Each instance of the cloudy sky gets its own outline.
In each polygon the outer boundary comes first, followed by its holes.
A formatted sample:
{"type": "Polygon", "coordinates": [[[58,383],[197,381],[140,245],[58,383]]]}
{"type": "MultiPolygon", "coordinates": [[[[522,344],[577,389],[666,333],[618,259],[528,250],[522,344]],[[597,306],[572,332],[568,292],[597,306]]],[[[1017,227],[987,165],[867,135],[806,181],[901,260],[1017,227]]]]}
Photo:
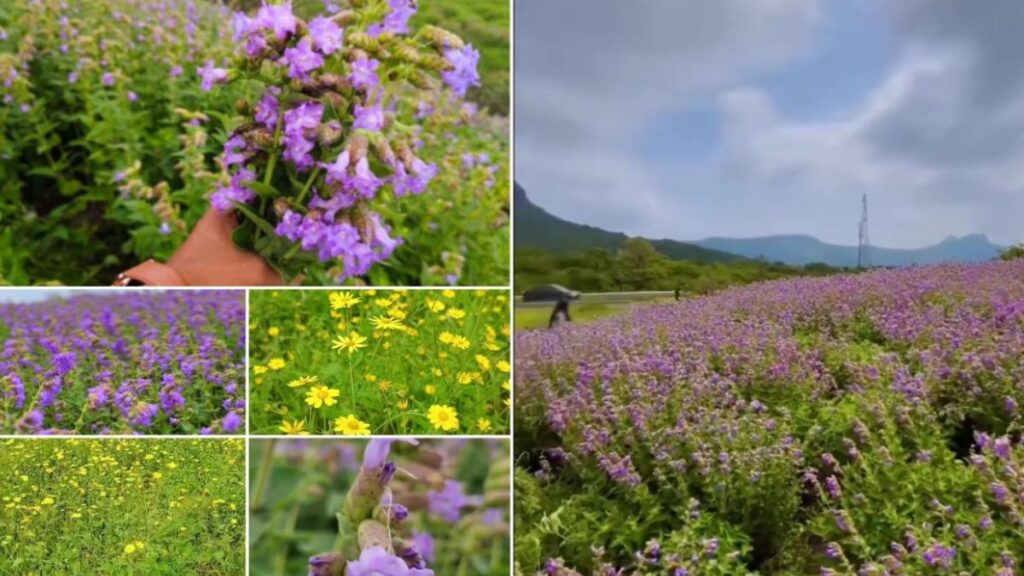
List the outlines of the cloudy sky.
{"type": "Polygon", "coordinates": [[[616,0],[517,0],[515,12],[515,176],[534,202],[561,217],[632,234],[679,239],[805,233],[833,243],[856,244],[861,194],[868,193],[873,244],[911,248],[938,242],[947,236],[982,232],[1001,245],[1024,240],[1024,25],[1024,2],[1017,0],[616,0]]]}

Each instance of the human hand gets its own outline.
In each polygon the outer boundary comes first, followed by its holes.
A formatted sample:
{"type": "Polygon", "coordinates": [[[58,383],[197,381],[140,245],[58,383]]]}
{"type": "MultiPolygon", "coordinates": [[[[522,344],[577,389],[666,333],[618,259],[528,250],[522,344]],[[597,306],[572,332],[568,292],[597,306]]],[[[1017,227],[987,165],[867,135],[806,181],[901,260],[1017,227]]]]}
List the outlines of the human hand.
{"type": "Polygon", "coordinates": [[[233,243],[232,236],[237,224],[234,212],[222,214],[211,208],[198,222],[186,240],[164,265],[149,260],[122,274],[118,282],[134,280],[146,285],[229,286],[275,286],[283,284],[280,274],[274,270],[258,255],[240,249],[233,243]]]}

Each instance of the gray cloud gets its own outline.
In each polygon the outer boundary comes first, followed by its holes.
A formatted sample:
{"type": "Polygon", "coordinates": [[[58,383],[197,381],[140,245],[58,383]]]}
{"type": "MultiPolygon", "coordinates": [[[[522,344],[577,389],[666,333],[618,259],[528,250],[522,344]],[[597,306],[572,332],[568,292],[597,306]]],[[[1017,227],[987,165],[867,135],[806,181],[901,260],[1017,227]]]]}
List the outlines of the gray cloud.
{"type": "Polygon", "coordinates": [[[769,93],[749,81],[760,72],[782,66],[808,48],[823,7],[817,0],[723,0],[718,2],[519,0],[516,7],[516,176],[538,203],[565,217],[627,232],[690,238],[718,234],[813,233],[827,240],[848,242],[860,193],[872,196],[876,243],[904,246],[932,243],[947,235],[986,231],[998,243],[1022,239],[1018,220],[1024,212],[1024,69],[1015,62],[1024,51],[1024,4],[1016,0],[924,0],[876,1],[877,14],[898,39],[898,55],[875,87],[842,116],[812,121],[788,118],[778,110],[769,93]],[[711,100],[719,104],[722,143],[710,162],[673,169],[649,162],[631,146],[659,116],[711,100]]]}

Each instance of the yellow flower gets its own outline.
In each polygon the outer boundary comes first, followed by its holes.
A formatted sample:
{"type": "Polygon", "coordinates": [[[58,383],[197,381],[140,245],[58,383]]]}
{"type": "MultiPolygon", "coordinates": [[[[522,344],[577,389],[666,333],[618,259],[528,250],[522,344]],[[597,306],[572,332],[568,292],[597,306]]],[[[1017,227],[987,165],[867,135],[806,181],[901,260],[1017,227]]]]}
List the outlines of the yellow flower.
{"type": "Polygon", "coordinates": [[[270,337],[275,337],[279,335],[280,331],[278,327],[272,327],[268,329],[268,333],[270,337]]]}
{"type": "Polygon", "coordinates": [[[129,555],[131,555],[135,553],[137,549],[135,545],[130,543],[125,546],[124,550],[124,554],[129,555]]]}
{"type": "Polygon", "coordinates": [[[347,349],[350,354],[366,346],[367,339],[356,332],[352,331],[349,336],[339,336],[333,341],[332,349],[340,352],[347,349]]]}
{"type": "Polygon", "coordinates": [[[332,310],[345,309],[350,308],[361,301],[359,298],[348,292],[332,292],[329,297],[332,310]]]}
{"type": "Polygon", "coordinates": [[[258,375],[262,374],[267,372],[267,368],[264,366],[260,365],[256,365],[254,366],[253,367],[253,372],[258,375]]]}
{"type": "Polygon", "coordinates": [[[447,289],[442,292],[442,294],[444,297],[449,299],[453,299],[456,295],[454,291],[449,289],[447,289]]]}
{"type": "Polygon", "coordinates": [[[509,373],[510,369],[510,365],[508,361],[503,360],[496,362],[496,368],[500,371],[505,373],[509,373]]]}
{"type": "Polygon", "coordinates": [[[165,466],[169,469],[175,469],[179,466],[174,462],[170,462],[165,466]]]}
{"type": "Polygon", "coordinates": [[[489,420],[484,418],[479,418],[477,422],[478,427],[481,432],[488,432],[491,428],[491,424],[489,420]]]}
{"type": "Polygon", "coordinates": [[[462,350],[465,350],[469,348],[471,344],[469,340],[462,336],[454,336],[452,343],[453,346],[462,350]]]}
{"type": "Polygon", "coordinates": [[[379,317],[370,317],[371,324],[376,328],[384,330],[399,330],[403,328],[403,326],[401,322],[389,316],[379,317]]]}
{"type": "Polygon", "coordinates": [[[73,519],[78,519],[82,517],[82,514],[80,513],[74,512],[76,513],[71,513],[70,516],[73,519]]]}
{"type": "Polygon", "coordinates": [[[319,380],[318,376],[303,376],[289,382],[287,385],[293,388],[300,387],[318,382],[319,380]]]}
{"type": "Polygon", "coordinates": [[[370,435],[370,430],[368,424],[359,420],[354,415],[350,414],[346,417],[340,417],[334,420],[334,431],[342,433],[344,435],[370,435]]]}
{"type": "Polygon", "coordinates": [[[432,385],[426,385],[425,388],[425,392],[427,395],[431,395],[431,396],[436,394],[436,388],[432,385]]]}
{"type": "Polygon", "coordinates": [[[484,356],[479,354],[475,356],[476,361],[479,366],[481,370],[485,372],[490,370],[491,366],[490,360],[484,356]]]}
{"type": "Polygon", "coordinates": [[[160,480],[162,477],[162,473],[158,472],[154,472],[152,476],[153,479],[156,480],[160,480]]]}
{"type": "Polygon", "coordinates": [[[290,422],[283,420],[279,430],[288,435],[307,435],[310,433],[304,429],[305,422],[297,420],[290,422]]]}
{"type": "Polygon", "coordinates": [[[42,500],[41,505],[46,506],[51,506],[55,504],[55,500],[51,497],[46,497],[46,498],[42,500]]]}
{"type": "Polygon", "coordinates": [[[331,406],[337,403],[336,398],[340,395],[340,391],[334,389],[330,389],[325,386],[316,386],[308,391],[306,403],[315,408],[320,408],[324,405],[331,406]]]}
{"type": "Polygon", "coordinates": [[[286,364],[284,360],[280,358],[276,358],[269,360],[268,365],[269,369],[274,370],[280,370],[285,368],[286,364]]]}
{"type": "Polygon", "coordinates": [[[378,386],[381,392],[385,392],[390,389],[391,384],[390,381],[386,380],[387,379],[382,379],[378,384],[378,386]]]}
{"type": "Polygon", "coordinates": [[[432,405],[428,411],[427,415],[430,422],[436,429],[447,431],[457,430],[459,426],[456,410],[452,407],[440,405],[432,405]]]}
{"type": "Polygon", "coordinates": [[[447,311],[447,316],[456,320],[464,318],[466,314],[463,310],[452,308],[447,311]]]}
{"type": "Polygon", "coordinates": [[[451,344],[454,340],[455,336],[446,331],[440,334],[439,338],[440,342],[447,344],[451,344]]]}
{"type": "Polygon", "coordinates": [[[457,380],[459,384],[468,385],[473,381],[473,376],[471,373],[463,372],[459,372],[457,375],[457,380]]]}
{"type": "Polygon", "coordinates": [[[366,382],[376,382],[377,378],[374,374],[370,373],[365,374],[365,376],[366,382]]]}
{"type": "Polygon", "coordinates": [[[403,411],[408,409],[408,401],[406,400],[400,400],[396,405],[398,409],[403,410],[403,411]]]}
{"type": "Polygon", "coordinates": [[[428,309],[433,312],[442,312],[446,307],[444,303],[440,301],[432,300],[428,299],[427,304],[428,309]]]}

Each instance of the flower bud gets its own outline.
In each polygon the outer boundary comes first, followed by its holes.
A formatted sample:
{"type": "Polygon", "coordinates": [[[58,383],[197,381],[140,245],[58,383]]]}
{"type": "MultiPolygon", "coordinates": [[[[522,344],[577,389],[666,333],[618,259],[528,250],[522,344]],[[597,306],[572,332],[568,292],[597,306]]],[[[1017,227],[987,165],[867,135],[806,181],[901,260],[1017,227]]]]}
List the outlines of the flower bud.
{"type": "Polygon", "coordinates": [[[373,143],[373,150],[376,157],[383,163],[389,166],[394,166],[397,159],[394,151],[391,147],[386,137],[381,134],[379,138],[374,138],[373,143]]]}
{"type": "Polygon", "coordinates": [[[400,61],[414,64],[418,64],[422,57],[418,51],[413,47],[407,44],[402,43],[397,45],[393,49],[393,54],[396,59],[400,61]]]}
{"type": "Polygon", "coordinates": [[[383,548],[385,550],[391,550],[391,541],[388,529],[385,525],[373,519],[361,521],[358,527],[358,540],[360,549],[365,550],[375,546],[383,548]]]}
{"type": "Polygon", "coordinates": [[[318,141],[323,146],[330,146],[339,141],[342,135],[342,126],[337,120],[333,120],[320,125],[317,131],[318,141]]]}
{"type": "Polygon", "coordinates": [[[453,33],[438,27],[431,25],[427,25],[421,29],[420,34],[423,38],[432,44],[439,50],[448,49],[452,49],[461,50],[464,46],[462,39],[453,33]]]}
{"type": "Polygon", "coordinates": [[[239,114],[246,115],[250,114],[251,108],[249,102],[244,99],[240,99],[235,102],[235,109],[239,114]]]}
{"type": "Polygon", "coordinates": [[[348,150],[350,157],[350,163],[353,165],[357,163],[361,160],[366,157],[368,149],[368,142],[366,137],[362,134],[356,133],[349,139],[348,150]]]}
{"type": "Polygon", "coordinates": [[[418,89],[427,90],[432,89],[434,82],[432,78],[423,70],[415,70],[410,75],[408,79],[411,84],[418,89]]]}
{"type": "Polygon", "coordinates": [[[335,552],[329,552],[316,555],[309,559],[309,576],[342,576],[346,565],[346,561],[342,554],[335,552]]]}
{"type": "Polygon", "coordinates": [[[369,52],[376,52],[380,49],[380,45],[377,39],[371,37],[363,32],[356,31],[348,33],[347,37],[348,43],[355,47],[360,48],[369,52]]]}

